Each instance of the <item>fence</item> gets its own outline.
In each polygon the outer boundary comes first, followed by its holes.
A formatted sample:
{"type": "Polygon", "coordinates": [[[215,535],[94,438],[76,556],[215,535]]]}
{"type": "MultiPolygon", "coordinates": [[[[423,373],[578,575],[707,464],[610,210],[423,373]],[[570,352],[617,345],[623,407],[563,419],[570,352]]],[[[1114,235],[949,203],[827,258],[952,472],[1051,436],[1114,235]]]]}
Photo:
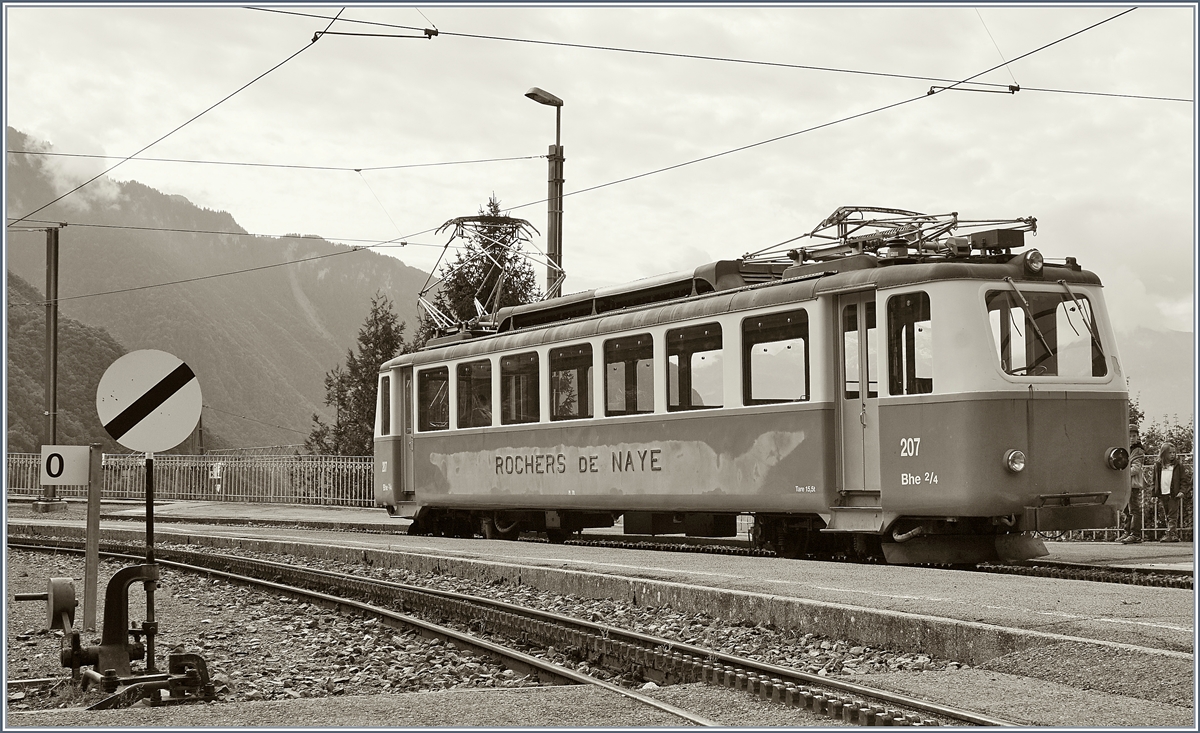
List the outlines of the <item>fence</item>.
{"type": "MultiPolygon", "coordinates": [[[[167,500],[198,500],[373,507],[372,457],[316,456],[258,456],[216,455],[188,456],[157,454],[154,459],[155,498],[167,500]]],[[[145,461],[142,455],[104,454],[101,498],[137,500],[145,498],[145,461]]],[[[38,496],[42,494],[40,483],[40,454],[9,454],[7,458],[6,486],[9,496],[38,496]]],[[[55,493],[60,497],[85,497],[85,486],[58,486],[55,493]]]]}
{"type": "MultiPolygon", "coordinates": [[[[155,458],[155,497],[166,500],[202,500],[367,507],[373,506],[372,457],[218,455],[186,456],[158,454],[155,458]]],[[[144,458],[140,455],[104,454],[102,499],[145,500],[144,458]]],[[[38,496],[43,493],[40,484],[41,454],[16,453],[7,455],[6,485],[9,496],[38,496]]],[[[1166,531],[1165,509],[1148,488],[1144,489],[1143,537],[1148,540],[1158,540],[1166,531]]],[[[1054,539],[1113,541],[1123,533],[1120,528],[1065,532],[1054,539]]],[[[1179,534],[1186,540],[1192,538],[1193,506],[1190,495],[1183,500],[1179,534]]],[[[86,486],[58,486],[55,491],[59,497],[85,497],[86,486]]],[[[738,533],[748,532],[750,517],[739,517],[738,533]]]]}
{"type": "MultiPolygon", "coordinates": [[[[1154,494],[1153,485],[1150,468],[1155,462],[1155,456],[1148,455],[1143,458],[1144,487],[1142,491],[1142,503],[1141,526],[1133,528],[1140,531],[1140,536],[1147,541],[1160,540],[1167,532],[1167,526],[1165,506],[1154,494]]],[[[1125,533],[1121,527],[1095,530],[1080,530],[1064,533],[1055,539],[1098,541],[1114,541],[1125,533]]],[[[1194,509],[1191,489],[1182,498],[1178,535],[1182,541],[1193,541],[1194,509]]],[[[1191,476],[1194,485],[1193,454],[1180,454],[1180,463],[1186,468],[1185,476],[1191,476]]],[[[1123,508],[1120,518],[1123,526],[1127,516],[1126,508],[1123,508]]]]}

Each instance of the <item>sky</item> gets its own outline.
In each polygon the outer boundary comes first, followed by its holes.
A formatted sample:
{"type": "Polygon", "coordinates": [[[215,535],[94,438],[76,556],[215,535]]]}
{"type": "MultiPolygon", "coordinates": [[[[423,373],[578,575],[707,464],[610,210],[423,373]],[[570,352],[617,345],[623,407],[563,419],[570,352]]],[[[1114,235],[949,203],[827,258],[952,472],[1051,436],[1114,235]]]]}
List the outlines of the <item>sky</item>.
{"type": "MultiPolygon", "coordinates": [[[[869,205],[981,219],[1038,218],[1038,236],[1025,239],[1051,259],[1072,256],[1102,278],[1116,329],[1194,330],[1196,17],[1194,6],[1146,6],[1036,52],[1133,6],[621,6],[271,6],[276,9],[340,18],[336,21],[232,6],[8,6],[4,7],[6,123],[67,153],[128,156],[183,125],[140,157],[358,169],[337,171],[130,160],[110,173],[230,214],[250,233],[315,233],[333,241],[409,242],[381,249],[420,269],[433,269],[447,236],[432,231],[451,218],[476,214],[491,195],[539,230],[531,245],[545,250],[548,146],[554,142],[555,111],[523,96],[534,85],[561,97],[565,182],[563,241],[566,294],[740,256],[804,234],[841,205],[869,205]],[[974,81],[1022,87],[1018,93],[925,92],[1002,65],[974,81]],[[572,47],[532,41],[719,57],[737,62],[572,47]],[[311,40],[328,26],[331,32],[418,35],[410,38],[327,35],[311,40]],[[369,170],[373,168],[495,159],[515,160],[369,170]],[[432,39],[417,31],[352,21],[439,30],[432,39]],[[256,78],[246,87],[187,125],[183,124],[256,78]]],[[[59,157],[53,162],[63,191],[117,161],[59,157]]],[[[107,194],[95,183],[72,196],[83,206],[107,194]]]]}

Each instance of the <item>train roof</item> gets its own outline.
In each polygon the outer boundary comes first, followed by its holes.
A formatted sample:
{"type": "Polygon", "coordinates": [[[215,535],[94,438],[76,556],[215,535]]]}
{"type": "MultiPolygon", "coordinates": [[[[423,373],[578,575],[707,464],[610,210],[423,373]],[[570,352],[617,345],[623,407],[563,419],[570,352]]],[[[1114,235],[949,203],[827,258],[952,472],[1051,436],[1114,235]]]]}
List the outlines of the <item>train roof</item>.
{"type": "Polygon", "coordinates": [[[1049,262],[1035,275],[1024,266],[1032,251],[1016,255],[1008,248],[989,255],[928,257],[873,253],[852,254],[831,259],[792,264],[749,262],[743,259],[717,261],[697,268],[498,310],[493,328],[462,331],[430,341],[423,350],[392,359],[381,368],[458,359],[512,349],[532,347],[733,312],[811,300],[820,296],[865,289],[887,289],[945,280],[1002,280],[1007,277],[1019,282],[1065,282],[1070,284],[1101,285],[1096,274],[1082,269],[1072,257],[1059,264],[1049,262]]]}

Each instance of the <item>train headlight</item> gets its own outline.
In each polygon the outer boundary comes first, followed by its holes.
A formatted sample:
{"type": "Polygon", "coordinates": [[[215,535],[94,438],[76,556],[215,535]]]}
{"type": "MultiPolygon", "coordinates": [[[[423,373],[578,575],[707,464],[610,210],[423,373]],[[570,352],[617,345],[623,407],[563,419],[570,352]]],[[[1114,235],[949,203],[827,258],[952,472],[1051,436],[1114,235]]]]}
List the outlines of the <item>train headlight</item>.
{"type": "Polygon", "coordinates": [[[1114,470],[1123,470],[1129,466],[1129,455],[1128,450],[1123,447],[1114,447],[1107,450],[1105,456],[1108,467],[1114,470]]]}
{"type": "Polygon", "coordinates": [[[1032,275],[1038,275],[1042,272],[1044,264],[1044,257],[1038,250],[1033,249],[1025,254],[1024,261],[1024,266],[1027,272],[1032,275]]]}
{"type": "Polygon", "coordinates": [[[1025,468],[1026,462],[1026,457],[1022,450],[1010,449],[1005,453],[1004,460],[1005,466],[1007,470],[1015,474],[1020,472],[1025,468]]]}

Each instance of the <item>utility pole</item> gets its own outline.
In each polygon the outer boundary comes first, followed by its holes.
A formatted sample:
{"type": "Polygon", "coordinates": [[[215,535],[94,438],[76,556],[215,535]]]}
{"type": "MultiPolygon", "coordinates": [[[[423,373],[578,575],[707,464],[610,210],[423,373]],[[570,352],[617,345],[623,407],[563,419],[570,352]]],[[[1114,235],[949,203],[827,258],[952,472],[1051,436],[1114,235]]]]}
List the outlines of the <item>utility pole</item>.
{"type": "Polygon", "coordinates": [[[57,400],[56,395],[57,382],[58,320],[58,276],[59,254],[59,228],[47,228],[46,233],[46,322],[45,345],[46,362],[45,403],[46,407],[45,445],[56,445],[57,400]]]}
{"type": "MultiPolygon", "coordinates": [[[[57,445],[57,363],[58,341],[58,301],[59,227],[46,228],[46,324],[45,349],[46,367],[45,390],[45,428],[44,445],[57,445]]],[[[41,498],[33,502],[32,507],[35,512],[47,512],[66,511],[67,503],[57,498],[55,484],[45,484],[41,498]]]]}

